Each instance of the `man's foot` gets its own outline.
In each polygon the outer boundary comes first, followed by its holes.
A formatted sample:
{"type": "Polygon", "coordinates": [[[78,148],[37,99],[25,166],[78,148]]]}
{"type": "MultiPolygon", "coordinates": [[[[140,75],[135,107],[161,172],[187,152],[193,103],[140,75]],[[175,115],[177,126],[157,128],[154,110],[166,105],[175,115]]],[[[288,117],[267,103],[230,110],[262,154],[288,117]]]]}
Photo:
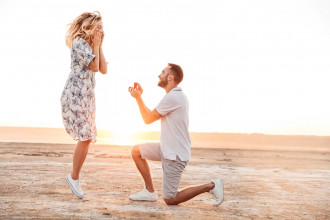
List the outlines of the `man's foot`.
{"type": "Polygon", "coordinates": [[[146,188],[140,192],[137,193],[129,196],[129,199],[136,201],[157,201],[158,198],[157,191],[151,192],[153,193],[149,192],[146,188]]]}
{"type": "Polygon", "coordinates": [[[69,186],[74,194],[75,195],[81,199],[82,199],[84,195],[83,194],[82,190],[80,186],[79,180],[73,180],[70,173],[66,177],[66,181],[69,186]]]}
{"type": "Polygon", "coordinates": [[[215,186],[211,191],[210,189],[209,193],[213,194],[216,199],[216,200],[213,205],[216,206],[220,205],[223,202],[224,198],[223,187],[223,183],[221,179],[216,179],[211,181],[213,182],[215,186]]]}

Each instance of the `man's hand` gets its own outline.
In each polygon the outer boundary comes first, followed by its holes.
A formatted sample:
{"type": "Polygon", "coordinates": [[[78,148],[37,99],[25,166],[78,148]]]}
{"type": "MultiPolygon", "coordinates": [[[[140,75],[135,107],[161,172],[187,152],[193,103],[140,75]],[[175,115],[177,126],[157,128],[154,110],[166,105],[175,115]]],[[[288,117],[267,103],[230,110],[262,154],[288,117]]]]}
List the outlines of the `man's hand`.
{"type": "Polygon", "coordinates": [[[134,87],[129,87],[128,91],[130,92],[131,96],[135,98],[135,99],[141,96],[143,92],[143,90],[140,84],[136,82],[134,83],[134,87]]]}
{"type": "Polygon", "coordinates": [[[136,82],[134,83],[134,87],[140,95],[141,96],[143,92],[143,90],[140,84],[136,82]]]}
{"type": "Polygon", "coordinates": [[[140,84],[136,82],[134,83],[134,87],[129,87],[128,90],[130,92],[131,96],[135,98],[137,103],[139,107],[140,112],[143,119],[146,124],[150,124],[158,120],[162,117],[155,109],[152,111],[146,107],[141,96],[143,92],[143,90],[140,84]]]}
{"type": "Polygon", "coordinates": [[[136,98],[140,97],[140,95],[137,91],[137,90],[132,87],[129,87],[128,90],[133,98],[138,99],[136,98]]]}

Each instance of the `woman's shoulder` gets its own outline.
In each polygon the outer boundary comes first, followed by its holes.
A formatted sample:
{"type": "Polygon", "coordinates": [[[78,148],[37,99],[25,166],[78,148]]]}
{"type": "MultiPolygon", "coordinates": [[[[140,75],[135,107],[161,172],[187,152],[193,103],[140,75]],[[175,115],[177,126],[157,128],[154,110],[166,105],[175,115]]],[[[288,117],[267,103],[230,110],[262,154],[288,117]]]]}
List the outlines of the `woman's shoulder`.
{"type": "Polygon", "coordinates": [[[80,37],[76,37],[73,42],[73,47],[75,46],[90,47],[87,41],[84,39],[80,37]]]}
{"type": "Polygon", "coordinates": [[[82,43],[86,42],[83,38],[79,37],[77,37],[73,40],[73,44],[82,43]]]}

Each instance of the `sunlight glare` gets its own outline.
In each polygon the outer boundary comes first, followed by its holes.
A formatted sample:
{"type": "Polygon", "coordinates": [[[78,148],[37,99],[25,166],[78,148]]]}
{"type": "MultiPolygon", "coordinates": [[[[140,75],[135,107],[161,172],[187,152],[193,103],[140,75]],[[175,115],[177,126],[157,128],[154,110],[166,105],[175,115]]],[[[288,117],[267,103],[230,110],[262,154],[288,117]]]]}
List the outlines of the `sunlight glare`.
{"type": "Polygon", "coordinates": [[[136,141],[135,136],[137,132],[136,130],[132,129],[124,128],[126,129],[117,129],[114,131],[109,131],[109,134],[112,134],[107,137],[106,138],[110,144],[117,145],[122,145],[120,146],[127,145],[132,146],[136,144],[136,141]]]}

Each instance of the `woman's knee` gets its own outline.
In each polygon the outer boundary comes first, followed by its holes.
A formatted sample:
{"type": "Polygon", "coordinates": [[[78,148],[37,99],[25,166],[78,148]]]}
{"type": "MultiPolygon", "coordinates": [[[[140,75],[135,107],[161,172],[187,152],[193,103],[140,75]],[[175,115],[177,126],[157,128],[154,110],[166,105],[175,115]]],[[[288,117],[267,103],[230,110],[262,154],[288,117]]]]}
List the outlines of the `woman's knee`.
{"type": "Polygon", "coordinates": [[[78,144],[79,144],[83,146],[87,146],[86,147],[90,145],[91,141],[91,140],[80,141],[79,139],[78,144]]]}

